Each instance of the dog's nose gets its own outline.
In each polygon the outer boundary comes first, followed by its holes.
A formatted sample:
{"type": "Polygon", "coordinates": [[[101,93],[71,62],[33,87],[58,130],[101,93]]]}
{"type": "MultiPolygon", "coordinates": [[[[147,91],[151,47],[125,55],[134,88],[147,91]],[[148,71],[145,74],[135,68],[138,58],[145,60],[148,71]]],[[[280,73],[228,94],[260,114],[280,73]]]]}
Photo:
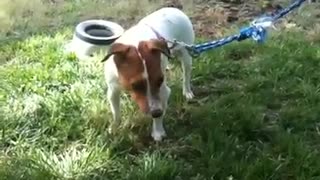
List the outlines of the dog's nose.
{"type": "Polygon", "coordinates": [[[154,118],[158,118],[162,116],[163,112],[161,109],[156,109],[151,111],[151,116],[154,118]]]}

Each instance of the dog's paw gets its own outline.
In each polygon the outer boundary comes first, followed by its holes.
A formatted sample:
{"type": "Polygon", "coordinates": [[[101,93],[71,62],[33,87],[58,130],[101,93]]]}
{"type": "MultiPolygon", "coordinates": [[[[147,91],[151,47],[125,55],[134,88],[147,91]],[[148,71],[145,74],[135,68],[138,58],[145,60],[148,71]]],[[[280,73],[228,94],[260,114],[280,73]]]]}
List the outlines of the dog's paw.
{"type": "Polygon", "coordinates": [[[183,94],[186,98],[187,99],[189,100],[194,98],[194,93],[190,90],[188,91],[184,91],[183,94]]]}
{"type": "Polygon", "coordinates": [[[111,123],[108,128],[108,133],[111,134],[115,134],[118,128],[119,124],[117,123],[111,123]]]}
{"type": "Polygon", "coordinates": [[[114,128],[110,126],[110,128],[109,126],[107,130],[109,134],[115,134],[115,128],[114,128]]]}
{"type": "Polygon", "coordinates": [[[164,130],[160,131],[159,130],[157,131],[153,131],[151,135],[153,137],[154,141],[160,142],[160,140],[161,142],[163,138],[166,137],[166,132],[164,130]]]}

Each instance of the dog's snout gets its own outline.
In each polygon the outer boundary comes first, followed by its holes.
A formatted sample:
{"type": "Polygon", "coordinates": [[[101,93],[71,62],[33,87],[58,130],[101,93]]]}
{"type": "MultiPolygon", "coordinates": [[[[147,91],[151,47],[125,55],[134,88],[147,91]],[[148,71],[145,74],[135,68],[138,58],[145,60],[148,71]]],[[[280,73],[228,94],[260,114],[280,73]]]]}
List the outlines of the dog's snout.
{"type": "Polygon", "coordinates": [[[163,112],[161,109],[156,109],[151,111],[151,116],[154,118],[158,118],[162,116],[163,112]]]}

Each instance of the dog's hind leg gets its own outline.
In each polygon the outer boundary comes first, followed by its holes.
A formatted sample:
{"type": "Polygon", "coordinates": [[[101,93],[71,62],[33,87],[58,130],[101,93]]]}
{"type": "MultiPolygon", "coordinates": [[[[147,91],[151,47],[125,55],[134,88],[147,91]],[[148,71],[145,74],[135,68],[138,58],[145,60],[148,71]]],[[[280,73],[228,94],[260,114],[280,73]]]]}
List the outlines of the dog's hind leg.
{"type": "Polygon", "coordinates": [[[188,99],[192,99],[194,96],[194,94],[192,90],[191,89],[191,82],[192,64],[192,58],[189,53],[185,48],[181,48],[177,53],[178,53],[178,58],[181,62],[183,75],[183,86],[182,84],[183,91],[183,95],[188,99]]]}

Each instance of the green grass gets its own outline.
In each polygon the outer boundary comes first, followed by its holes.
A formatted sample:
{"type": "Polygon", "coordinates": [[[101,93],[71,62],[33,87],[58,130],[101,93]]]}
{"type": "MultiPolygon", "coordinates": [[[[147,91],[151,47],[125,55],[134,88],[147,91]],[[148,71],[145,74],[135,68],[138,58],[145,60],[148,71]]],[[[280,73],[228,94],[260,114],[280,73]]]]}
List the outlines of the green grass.
{"type": "Polygon", "coordinates": [[[236,179],[320,179],[319,162],[319,122],[320,94],[319,87],[320,45],[307,42],[294,33],[275,34],[265,45],[259,46],[250,42],[237,43],[206,53],[200,58],[194,60],[193,82],[197,100],[187,103],[182,96],[179,76],[181,71],[177,63],[170,76],[173,92],[168,113],[165,120],[165,125],[169,136],[164,142],[157,144],[150,139],[150,120],[138,113],[134,104],[125,95],[123,102],[123,123],[116,135],[109,135],[106,130],[111,120],[111,115],[105,99],[105,88],[102,65],[99,60],[79,61],[71,54],[64,54],[62,50],[64,43],[71,37],[71,31],[67,30],[48,37],[43,35],[30,37],[24,41],[20,41],[1,46],[0,52],[11,60],[0,67],[1,79],[1,109],[2,113],[0,147],[1,179],[93,179],[225,179],[232,177],[236,179]]]}
{"type": "Polygon", "coordinates": [[[63,54],[63,46],[72,36],[72,29],[67,26],[56,33],[38,33],[21,40],[17,40],[0,43],[0,113],[0,180],[24,179],[28,180],[57,179],[62,180],[109,179],[148,180],[187,179],[194,180],[215,179],[254,180],[315,180],[320,179],[320,134],[319,130],[320,106],[320,46],[319,42],[311,42],[298,32],[283,32],[273,34],[264,45],[258,45],[249,41],[233,44],[205,53],[201,57],[194,60],[193,83],[196,99],[187,103],[181,93],[181,69],[179,63],[174,62],[174,68],[168,73],[172,90],[169,108],[165,120],[165,126],[168,136],[162,143],[155,143],[150,136],[151,120],[142,116],[127,96],[123,95],[122,102],[122,123],[115,135],[108,134],[107,128],[112,119],[105,93],[106,87],[103,76],[103,68],[99,58],[86,61],[78,61],[73,54],[63,54]]]}

